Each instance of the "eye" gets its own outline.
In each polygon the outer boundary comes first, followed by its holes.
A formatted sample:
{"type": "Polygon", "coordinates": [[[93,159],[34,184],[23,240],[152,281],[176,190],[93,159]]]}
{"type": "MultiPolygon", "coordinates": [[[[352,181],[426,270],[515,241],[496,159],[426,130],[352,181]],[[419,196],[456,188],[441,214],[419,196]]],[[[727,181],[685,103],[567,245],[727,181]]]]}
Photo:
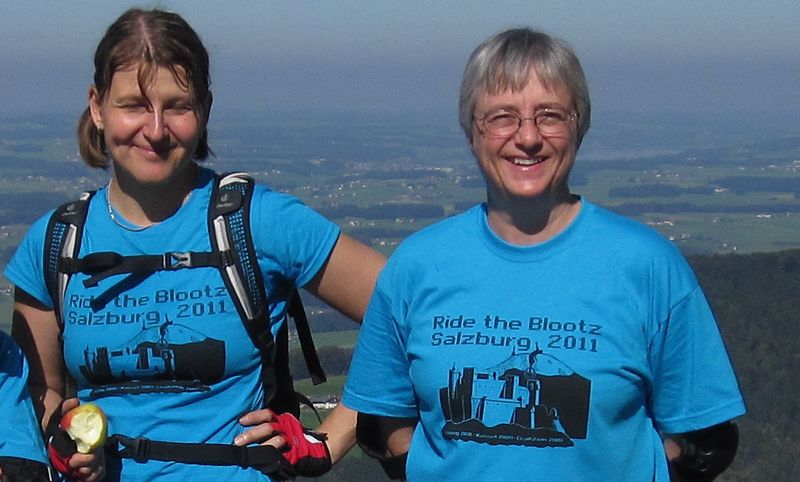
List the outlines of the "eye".
{"type": "Polygon", "coordinates": [[[537,124],[546,125],[554,125],[566,122],[569,118],[569,113],[560,109],[553,109],[549,108],[538,111],[535,116],[537,124]]]}
{"type": "Polygon", "coordinates": [[[191,103],[183,102],[179,102],[174,104],[168,105],[166,109],[169,113],[176,115],[181,115],[193,112],[194,108],[191,103]]]}
{"type": "Polygon", "coordinates": [[[147,104],[143,102],[127,101],[128,102],[123,102],[117,105],[119,108],[127,112],[134,113],[147,112],[148,108],[147,104]]]}
{"type": "Polygon", "coordinates": [[[494,127],[506,127],[518,124],[518,115],[509,112],[502,111],[498,112],[492,113],[486,115],[485,120],[486,123],[494,127]]]}

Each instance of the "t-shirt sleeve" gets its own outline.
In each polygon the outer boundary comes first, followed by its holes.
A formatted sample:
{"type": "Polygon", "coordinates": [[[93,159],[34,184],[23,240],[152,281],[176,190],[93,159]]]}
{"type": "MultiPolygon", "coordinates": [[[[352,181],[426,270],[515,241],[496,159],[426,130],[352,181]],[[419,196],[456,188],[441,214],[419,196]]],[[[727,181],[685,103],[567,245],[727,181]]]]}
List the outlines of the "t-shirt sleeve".
{"type": "Polygon", "coordinates": [[[27,381],[28,371],[22,352],[7,334],[0,332],[0,414],[3,414],[3,422],[0,426],[0,456],[23,458],[43,463],[47,463],[45,452],[37,420],[30,397],[25,386],[27,381]]]}
{"type": "Polygon", "coordinates": [[[267,265],[279,266],[281,271],[280,275],[293,280],[297,286],[304,286],[317,274],[327,260],[340,235],[340,227],[292,196],[271,191],[258,185],[253,200],[251,218],[252,234],[259,256],[268,259],[267,265]]]}
{"type": "Polygon", "coordinates": [[[649,361],[653,375],[652,409],[657,428],[664,433],[682,433],[708,427],[745,414],[745,407],[731,363],[710,307],[700,287],[696,287],[672,306],[666,319],[662,321],[651,343],[649,361]]]}
{"type": "Polygon", "coordinates": [[[45,285],[43,268],[44,258],[44,239],[51,212],[34,222],[19,245],[4,272],[5,276],[16,286],[23,290],[48,307],[53,308],[53,303],[45,285]]]}
{"type": "Polygon", "coordinates": [[[410,366],[403,337],[396,321],[400,315],[399,310],[393,308],[393,300],[385,293],[380,279],[369,305],[360,331],[357,345],[350,368],[348,378],[343,394],[343,403],[350,408],[364,413],[392,417],[418,417],[416,400],[410,375],[410,366]]]}

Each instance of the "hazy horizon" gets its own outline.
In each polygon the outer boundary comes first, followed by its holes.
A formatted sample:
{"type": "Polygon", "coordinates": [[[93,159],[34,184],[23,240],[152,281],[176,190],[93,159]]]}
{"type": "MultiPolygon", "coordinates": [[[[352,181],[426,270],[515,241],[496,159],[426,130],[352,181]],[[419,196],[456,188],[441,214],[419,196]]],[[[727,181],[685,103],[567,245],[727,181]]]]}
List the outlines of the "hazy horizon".
{"type": "Polygon", "coordinates": [[[0,99],[3,117],[47,112],[77,112],[85,107],[86,92],[91,81],[93,52],[106,27],[128,6],[162,7],[180,12],[200,34],[211,54],[215,109],[221,113],[242,109],[270,112],[284,110],[431,113],[454,113],[461,72],[471,50],[490,34],[512,26],[531,25],[565,40],[575,48],[586,70],[596,115],[612,117],[618,112],[703,112],[720,115],[754,112],[783,116],[800,111],[800,47],[795,30],[800,23],[800,4],[794,1],[736,2],[717,0],[696,3],[688,0],[644,2],[621,0],[610,6],[588,0],[553,3],[522,1],[375,2],[348,0],[334,2],[242,1],[227,3],[204,0],[189,2],[166,0],[160,2],[98,1],[55,2],[0,2],[0,66],[0,99]]]}

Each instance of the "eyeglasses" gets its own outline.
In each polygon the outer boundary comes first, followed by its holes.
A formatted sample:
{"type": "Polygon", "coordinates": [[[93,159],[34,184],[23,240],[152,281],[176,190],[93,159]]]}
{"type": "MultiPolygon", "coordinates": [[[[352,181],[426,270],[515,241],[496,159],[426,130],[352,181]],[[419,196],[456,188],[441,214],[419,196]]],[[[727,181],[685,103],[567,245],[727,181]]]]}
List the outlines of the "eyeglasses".
{"type": "Polygon", "coordinates": [[[577,113],[573,113],[558,107],[550,107],[537,110],[532,117],[521,117],[516,113],[503,110],[494,111],[486,114],[483,118],[473,118],[482,125],[485,131],[494,136],[503,137],[514,135],[519,129],[524,120],[533,120],[541,136],[555,136],[562,135],[568,132],[571,126],[571,122],[578,117],[577,113]]]}

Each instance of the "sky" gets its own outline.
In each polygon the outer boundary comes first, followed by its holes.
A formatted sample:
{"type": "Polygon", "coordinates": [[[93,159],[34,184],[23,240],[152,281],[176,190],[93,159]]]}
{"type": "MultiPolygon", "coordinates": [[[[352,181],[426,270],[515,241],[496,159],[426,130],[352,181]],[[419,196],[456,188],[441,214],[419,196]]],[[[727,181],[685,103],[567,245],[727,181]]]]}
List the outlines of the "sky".
{"type": "Polygon", "coordinates": [[[509,27],[532,26],[567,41],[576,51],[587,73],[595,114],[633,111],[707,113],[718,115],[758,112],[800,116],[800,3],[796,0],[537,1],[407,0],[268,1],[262,0],[129,2],[125,1],[0,0],[0,115],[81,111],[85,107],[94,50],[108,25],[127,8],[135,6],[168,8],[183,15],[201,36],[211,55],[214,110],[247,109],[267,113],[288,109],[312,112],[346,111],[440,113],[456,115],[457,92],[463,67],[471,51],[488,36],[509,27]]]}

